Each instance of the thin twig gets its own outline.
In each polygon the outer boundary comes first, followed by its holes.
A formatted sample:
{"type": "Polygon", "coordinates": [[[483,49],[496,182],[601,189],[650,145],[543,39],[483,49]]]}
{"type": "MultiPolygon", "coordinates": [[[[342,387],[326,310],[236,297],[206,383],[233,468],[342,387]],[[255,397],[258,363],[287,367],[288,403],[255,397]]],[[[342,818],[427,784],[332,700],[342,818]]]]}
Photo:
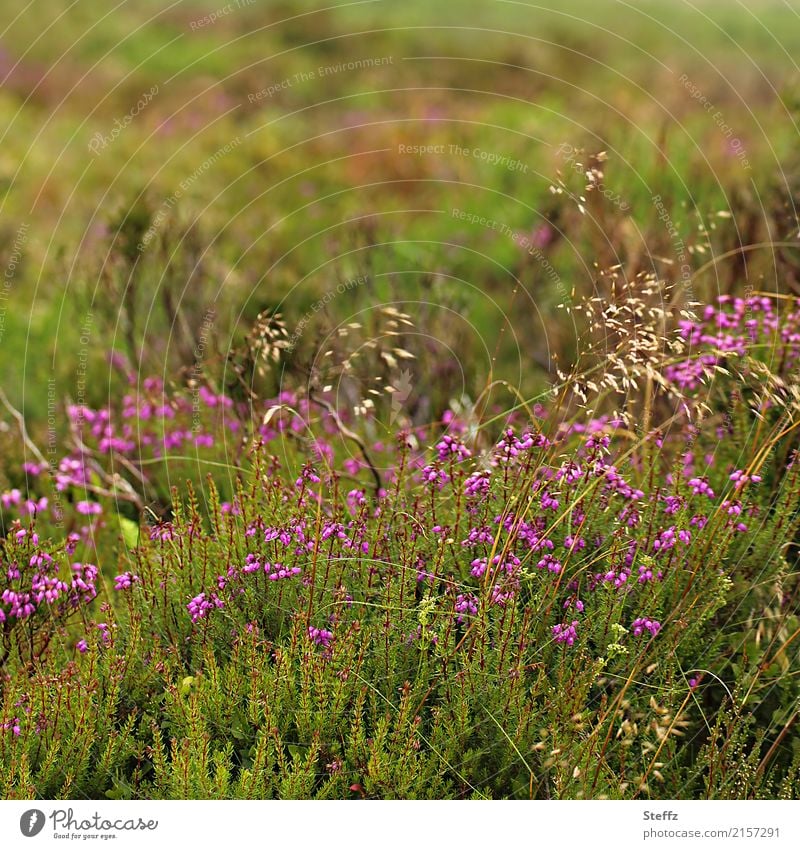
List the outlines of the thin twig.
{"type": "Polygon", "coordinates": [[[23,415],[11,405],[2,387],[0,387],[0,400],[8,411],[17,422],[23,442],[26,446],[43,465],[49,467],[50,465],[35,444],[28,435],[23,415]]]}
{"type": "Polygon", "coordinates": [[[383,488],[382,480],[371,458],[364,442],[360,437],[346,426],[332,405],[327,401],[317,396],[313,393],[309,393],[309,399],[323,407],[332,417],[337,427],[342,435],[356,443],[360,450],[364,459],[370,470],[375,482],[376,493],[383,488]]]}

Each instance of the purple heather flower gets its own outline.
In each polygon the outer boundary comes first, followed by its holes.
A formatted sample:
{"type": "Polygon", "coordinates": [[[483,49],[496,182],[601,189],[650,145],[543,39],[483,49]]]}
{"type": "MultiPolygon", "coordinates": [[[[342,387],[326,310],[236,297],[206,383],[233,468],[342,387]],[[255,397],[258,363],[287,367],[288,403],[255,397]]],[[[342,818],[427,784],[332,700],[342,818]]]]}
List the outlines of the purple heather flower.
{"type": "Polygon", "coordinates": [[[31,499],[27,499],[24,505],[24,511],[30,515],[34,515],[42,512],[47,509],[49,503],[47,498],[43,496],[38,501],[31,499]]]}
{"type": "Polygon", "coordinates": [[[453,456],[458,461],[467,459],[472,456],[472,452],[458,439],[449,435],[444,435],[439,443],[435,446],[439,461],[443,462],[453,456]]]}
{"type": "Polygon", "coordinates": [[[242,568],[243,572],[248,573],[256,572],[261,570],[262,565],[256,554],[251,553],[246,556],[245,564],[242,568]]]}
{"type": "Polygon", "coordinates": [[[676,539],[675,526],[671,526],[665,530],[660,532],[653,544],[653,549],[656,551],[664,551],[672,549],[675,545],[676,539]]]}
{"type": "Polygon", "coordinates": [[[556,480],[560,480],[563,479],[568,485],[573,484],[582,478],[584,474],[579,465],[573,461],[567,461],[558,469],[555,475],[556,480]]]}
{"type": "Polygon", "coordinates": [[[513,429],[507,428],[503,437],[495,446],[495,456],[499,462],[509,463],[521,453],[535,446],[543,444],[542,439],[536,435],[529,433],[523,434],[522,438],[518,438],[514,433],[513,429]]]}
{"type": "Polygon", "coordinates": [[[490,527],[486,526],[479,527],[470,529],[468,536],[462,543],[463,546],[472,546],[481,543],[492,543],[494,539],[494,534],[490,527]]]}
{"type": "Polygon", "coordinates": [[[85,601],[89,601],[95,597],[97,593],[95,585],[98,573],[98,569],[94,564],[72,563],[72,570],[74,574],[71,584],[71,589],[79,594],[79,596],[83,596],[85,601]]]}
{"type": "Polygon", "coordinates": [[[161,523],[153,526],[150,532],[150,540],[158,540],[165,541],[173,539],[174,533],[172,523],[161,523]]]}
{"type": "Polygon", "coordinates": [[[480,498],[484,497],[488,494],[490,486],[490,477],[488,471],[479,471],[472,474],[465,480],[464,487],[465,494],[469,498],[480,498]]]}
{"type": "Polygon", "coordinates": [[[632,631],[635,637],[643,634],[645,630],[654,636],[658,633],[661,628],[661,624],[658,621],[647,618],[637,618],[632,624],[632,631]]]}
{"type": "Polygon", "coordinates": [[[6,588],[0,597],[1,601],[11,607],[7,614],[11,617],[18,619],[26,619],[33,615],[36,609],[32,601],[31,593],[19,593],[6,588]]]}
{"type": "Polygon", "coordinates": [[[548,552],[537,562],[537,568],[542,569],[546,569],[554,574],[558,574],[562,568],[561,562],[548,552]]]}
{"type": "Polygon", "coordinates": [[[84,515],[100,515],[102,512],[102,506],[97,502],[82,500],[75,505],[78,512],[84,515]]]}
{"type": "Polygon", "coordinates": [[[616,589],[622,588],[627,581],[630,574],[630,569],[627,564],[619,569],[619,571],[613,568],[606,572],[605,574],[597,576],[597,580],[601,580],[606,583],[612,583],[616,589]]]}
{"type": "Polygon", "coordinates": [[[439,468],[435,465],[427,465],[421,470],[422,478],[425,483],[436,484],[440,490],[450,481],[450,475],[443,469],[439,468]]]}
{"type": "Polygon", "coordinates": [[[711,499],[715,499],[715,494],[705,477],[694,477],[688,481],[688,485],[696,495],[704,495],[711,499]]]}
{"type": "Polygon", "coordinates": [[[296,576],[297,575],[301,574],[302,570],[299,566],[291,567],[286,567],[279,563],[271,564],[266,562],[264,568],[268,575],[269,580],[275,581],[296,576]]]}
{"type": "Polygon", "coordinates": [[[45,602],[52,604],[58,599],[62,592],[66,592],[69,588],[67,584],[57,578],[40,574],[35,574],[32,580],[32,592],[34,600],[38,604],[45,602]]]}
{"type": "Polygon", "coordinates": [[[325,648],[329,647],[333,638],[333,633],[327,630],[309,626],[308,631],[309,638],[314,644],[323,646],[325,648]]]}
{"type": "Polygon", "coordinates": [[[427,580],[433,580],[436,576],[431,572],[427,571],[424,567],[424,562],[420,559],[416,567],[416,578],[417,584],[427,580]]]}
{"type": "Polygon", "coordinates": [[[21,500],[21,495],[20,490],[15,488],[0,495],[0,502],[4,509],[8,509],[13,505],[18,505],[21,500]]]}
{"type": "Polygon", "coordinates": [[[542,509],[557,511],[560,503],[559,500],[550,494],[548,490],[544,490],[541,495],[540,502],[542,509]]]}
{"type": "Polygon", "coordinates": [[[130,588],[135,583],[139,581],[139,577],[128,571],[115,577],[115,590],[125,590],[130,588]]]}
{"type": "Polygon", "coordinates": [[[472,561],[470,572],[472,576],[480,578],[485,573],[487,566],[487,558],[477,558],[472,561]]]}
{"type": "Polygon", "coordinates": [[[311,465],[306,465],[303,469],[300,476],[296,480],[295,484],[297,488],[301,488],[306,482],[315,483],[320,483],[320,478],[311,465]]]}
{"type": "Polygon", "coordinates": [[[77,545],[80,541],[80,536],[75,533],[70,533],[67,538],[65,545],[65,551],[68,555],[72,555],[77,547],[77,545]]]}
{"type": "Polygon", "coordinates": [[[728,515],[735,516],[739,516],[742,511],[742,507],[741,503],[737,500],[731,501],[727,500],[722,503],[722,508],[726,511],[728,515]]]}
{"type": "Polygon", "coordinates": [[[46,571],[52,563],[52,557],[46,552],[37,551],[30,557],[29,566],[46,571]]]}
{"type": "Polygon", "coordinates": [[[4,723],[0,723],[0,729],[6,730],[10,730],[14,736],[20,736],[21,732],[20,721],[18,717],[14,717],[13,719],[8,720],[4,723]]]}
{"type": "Polygon", "coordinates": [[[82,654],[88,652],[88,642],[84,639],[80,639],[76,644],[76,649],[82,654]]]}
{"type": "Polygon", "coordinates": [[[205,618],[212,609],[216,608],[220,608],[224,606],[224,602],[213,593],[208,599],[204,592],[195,597],[186,605],[191,617],[193,623],[201,619],[205,618]]]}
{"type": "Polygon", "coordinates": [[[365,505],[367,502],[364,491],[360,489],[353,489],[347,493],[346,498],[349,506],[354,510],[358,507],[365,505]]]}
{"type": "Polygon", "coordinates": [[[744,487],[748,483],[759,483],[762,481],[762,477],[757,474],[748,475],[742,470],[736,470],[730,475],[730,479],[734,484],[734,489],[738,490],[744,487]]]}
{"type": "Polygon", "coordinates": [[[477,600],[472,594],[459,594],[456,599],[455,605],[455,609],[458,614],[456,620],[460,625],[464,620],[465,616],[471,616],[476,615],[478,611],[477,600]]]}
{"type": "Polygon", "coordinates": [[[554,625],[552,631],[554,642],[559,643],[566,643],[568,647],[573,645],[577,637],[577,628],[579,624],[578,620],[574,620],[569,624],[566,623],[554,625]]]}
{"type": "Polygon", "coordinates": [[[491,603],[496,604],[502,607],[510,600],[514,598],[514,587],[495,585],[492,590],[491,597],[491,603]]]}
{"type": "Polygon", "coordinates": [[[601,451],[608,448],[610,444],[610,437],[607,435],[599,436],[593,435],[588,438],[586,442],[586,448],[593,452],[597,448],[601,451]]]}

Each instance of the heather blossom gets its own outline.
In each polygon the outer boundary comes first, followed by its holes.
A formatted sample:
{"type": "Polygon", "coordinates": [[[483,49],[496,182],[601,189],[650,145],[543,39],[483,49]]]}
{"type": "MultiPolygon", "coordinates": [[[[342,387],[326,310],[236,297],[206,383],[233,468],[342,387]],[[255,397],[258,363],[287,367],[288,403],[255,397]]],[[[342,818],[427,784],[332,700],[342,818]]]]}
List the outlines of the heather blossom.
{"type": "MultiPolygon", "coordinates": [[[[629,621],[632,637],[655,637],[663,626],[641,610],[670,610],[671,577],[687,562],[696,571],[709,516],[693,511],[700,500],[711,509],[731,467],[709,455],[704,439],[723,441],[715,450],[725,453],[724,435],[686,425],[656,441],[672,462],[648,470],[639,454],[630,460],[603,420],[557,426],[557,450],[539,458],[531,449],[552,447],[545,437],[508,428],[462,471],[454,464],[473,458],[461,435],[469,430],[453,415],[450,433],[425,444],[421,427],[402,442],[403,464],[386,458],[374,491],[364,462],[338,458],[329,441],[310,441],[294,467],[274,456],[254,487],[244,486],[201,518],[175,510],[174,521],[155,524],[142,548],[164,571],[135,569],[145,576],[157,573],[157,592],[131,593],[119,606],[132,609],[188,585],[197,594],[184,605],[193,624],[224,608],[219,627],[201,635],[211,647],[223,632],[254,635],[276,647],[306,610],[327,627],[304,626],[306,644],[322,648],[321,659],[330,660],[335,632],[347,659],[353,637],[376,627],[381,648],[404,642],[424,652],[437,644],[447,647],[447,663],[458,663],[458,654],[483,651],[473,636],[493,649],[514,633],[503,652],[512,673],[534,647],[537,663],[548,661],[540,629],[558,646],[573,647],[581,634],[587,651],[616,662],[626,654],[612,622],[629,621]],[[357,478],[357,483],[342,485],[341,467],[357,478]],[[321,476],[313,469],[322,462],[333,473],[321,476]],[[224,566],[213,566],[223,545],[224,566]],[[191,544],[196,536],[208,543],[208,548],[191,544]],[[314,504],[305,496],[314,483],[314,504]]],[[[99,572],[93,564],[73,562],[71,581],[59,578],[59,557],[82,546],[88,531],[80,519],[55,556],[42,549],[33,523],[47,520],[36,514],[26,529],[19,518],[9,527],[0,619],[5,628],[42,613],[41,619],[94,600],[99,572]]],[[[180,401],[165,404],[152,400],[126,403],[129,418],[173,420],[165,440],[157,433],[144,434],[143,445],[182,444],[190,433],[180,401]]],[[[761,476],[736,469],[720,511],[728,527],[744,533],[743,519],[759,508],[740,501],[745,484],[759,484],[761,476]]],[[[67,502],[78,516],[100,516],[101,502],[78,498],[87,463],[69,456],[60,464],[57,481],[72,491],[67,502]]],[[[135,421],[117,429],[110,414],[83,410],[84,424],[101,441],[134,438],[135,421]]],[[[3,508],[39,514],[48,506],[44,497],[13,490],[2,495],[3,508]]],[[[299,435],[317,422],[275,416],[265,442],[288,429],[299,435]]],[[[114,577],[114,589],[123,592],[147,580],[128,570],[114,577]]],[[[104,643],[110,643],[114,619],[97,626],[104,643]]],[[[365,441],[375,453],[394,449],[371,438],[365,441]]],[[[75,641],[73,651],[85,655],[92,638],[75,641]]],[[[324,415],[321,421],[326,434],[339,432],[324,415]]],[[[646,639],[640,646],[642,653],[652,649],[646,639]]],[[[210,406],[225,407],[216,395],[210,406]]],[[[97,468],[96,449],[88,468],[97,468]]]]}
{"type": "Polygon", "coordinates": [[[329,648],[333,638],[333,633],[328,630],[309,626],[308,633],[309,638],[314,644],[319,645],[325,648],[329,648]]]}
{"type": "Polygon", "coordinates": [[[662,626],[660,622],[645,617],[641,617],[634,620],[632,624],[632,633],[636,636],[641,636],[646,630],[654,637],[660,630],[662,626]]]}
{"type": "Polygon", "coordinates": [[[694,477],[688,481],[688,485],[696,495],[703,495],[713,500],[715,495],[713,490],[705,477],[694,477]]]}
{"type": "Polygon", "coordinates": [[[762,479],[761,475],[755,474],[748,475],[744,470],[736,470],[730,474],[730,479],[734,484],[734,490],[740,490],[748,483],[760,483],[762,479]]]}
{"type": "Polygon", "coordinates": [[[457,461],[468,459],[473,453],[458,439],[446,433],[436,447],[437,457],[441,463],[452,457],[457,461]]]}
{"type": "Polygon", "coordinates": [[[19,718],[16,716],[4,722],[0,723],[0,730],[8,730],[12,732],[13,736],[20,736],[21,732],[21,727],[19,718]]]}
{"type": "Polygon", "coordinates": [[[564,643],[568,646],[572,646],[577,638],[577,629],[579,624],[579,620],[573,620],[569,623],[565,623],[557,624],[552,627],[552,634],[554,642],[559,643],[564,643]]]}
{"type": "Polygon", "coordinates": [[[465,493],[468,498],[485,498],[489,492],[490,486],[490,474],[486,471],[479,471],[473,473],[467,477],[464,483],[464,489],[465,493]]]}
{"type": "Polygon", "coordinates": [[[124,590],[129,589],[140,580],[138,576],[128,571],[121,574],[115,577],[115,590],[124,590]]]}
{"type": "Polygon", "coordinates": [[[463,622],[466,616],[475,616],[478,612],[477,599],[471,594],[459,594],[456,599],[455,605],[455,609],[458,614],[456,620],[459,624],[463,622]]]}
{"type": "Polygon", "coordinates": [[[220,598],[213,592],[208,598],[205,593],[201,593],[187,603],[187,608],[190,614],[192,622],[196,622],[206,617],[210,611],[216,608],[220,608],[225,605],[220,598]]]}
{"type": "Polygon", "coordinates": [[[549,553],[547,553],[537,562],[537,568],[543,570],[547,570],[552,573],[557,574],[561,572],[562,568],[561,562],[549,553]]]}

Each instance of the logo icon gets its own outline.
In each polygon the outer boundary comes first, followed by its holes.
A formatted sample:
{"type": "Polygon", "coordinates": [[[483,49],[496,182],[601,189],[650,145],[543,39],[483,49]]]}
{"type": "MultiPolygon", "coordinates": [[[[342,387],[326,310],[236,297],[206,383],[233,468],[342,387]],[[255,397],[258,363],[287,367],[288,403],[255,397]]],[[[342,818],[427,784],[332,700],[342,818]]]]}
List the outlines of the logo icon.
{"type": "Polygon", "coordinates": [[[45,816],[43,812],[37,809],[31,809],[22,814],[20,821],[20,829],[23,835],[29,837],[33,837],[39,834],[42,830],[45,824],[45,816]]]}

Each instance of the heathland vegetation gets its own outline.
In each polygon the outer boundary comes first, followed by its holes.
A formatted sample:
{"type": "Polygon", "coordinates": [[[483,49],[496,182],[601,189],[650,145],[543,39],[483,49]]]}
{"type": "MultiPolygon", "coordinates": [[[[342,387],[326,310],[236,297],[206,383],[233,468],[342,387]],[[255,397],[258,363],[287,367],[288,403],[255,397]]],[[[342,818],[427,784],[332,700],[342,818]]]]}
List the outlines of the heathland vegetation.
{"type": "Polygon", "coordinates": [[[547,9],[524,3],[268,3],[129,2],[108,10],[58,2],[6,0],[0,46],[0,413],[0,548],[0,792],[4,798],[796,798],[800,768],[800,588],[797,549],[800,526],[800,225],[796,211],[799,18],[786,4],[564,2],[547,9]]]}

